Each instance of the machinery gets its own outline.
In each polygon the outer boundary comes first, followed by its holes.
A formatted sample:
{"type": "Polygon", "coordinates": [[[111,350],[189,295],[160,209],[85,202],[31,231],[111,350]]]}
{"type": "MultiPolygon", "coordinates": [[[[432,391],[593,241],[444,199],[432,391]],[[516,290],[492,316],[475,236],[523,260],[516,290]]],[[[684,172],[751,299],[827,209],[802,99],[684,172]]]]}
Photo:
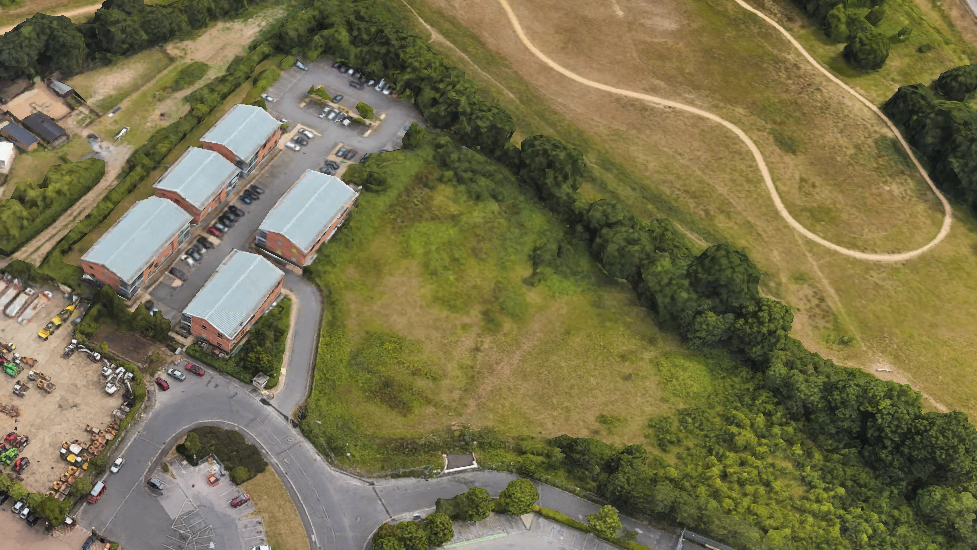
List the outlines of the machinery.
{"type": "Polygon", "coordinates": [[[14,462],[13,469],[16,474],[21,474],[30,464],[30,460],[26,457],[20,457],[14,462]]]}
{"type": "Polygon", "coordinates": [[[76,307],[76,303],[72,303],[65,308],[56,316],[43,328],[38,333],[38,337],[46,341],[46,340],[64,324],[69,320],[76,307]]]}
{"type": "Polygon", "coordinates": [[[66,347],[61,357],[65,359],[73,355],[76,350],[77,352],[78,345],[77,340],[73,339],[66,347]]]}
{"type": "Polygon", "coordinates": [[[6,466],[10,466],[16,458],[19,453],[19,449],[12,448],[0,455],[0,464],[6,466]]]}
{"type": "Polygon", "coordinates": [[[13,362],[6,362],[1,366],[6,374],[11,377],[15,377],[19,375],[21,371],[20,366],[13,362]]]}
{"type": "Polygon", "coordinates": [[[30,440],[28,436],[19,434],[16,432],[10,432],[4,439],[5,444],[12,448],[23,449],[29,444],[30,440]]]}
{"type": "Polygon", "coordinates": [[[18,380],[15,384],[13,388],[13,394],[19,397],[24,397],[24,394],[31,388],[26,384],[18,380]]]}

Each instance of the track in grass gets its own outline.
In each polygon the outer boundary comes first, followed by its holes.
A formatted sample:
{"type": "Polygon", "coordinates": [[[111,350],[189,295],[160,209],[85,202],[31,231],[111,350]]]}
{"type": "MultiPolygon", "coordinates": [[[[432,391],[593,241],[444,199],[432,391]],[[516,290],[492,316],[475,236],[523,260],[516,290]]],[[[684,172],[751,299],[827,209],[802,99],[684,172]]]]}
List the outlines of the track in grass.
{"type": "Polygon", "coordinates": [[[922,247],[911,251],[891,254],[868,253],[846,248],[826,240],[806,228],[789,213],[776,189],[766,163],[757,146],[744,131],[732,123],[712,113],[684,104],[638,92],[617,88],[589,80],[566,69],[548,57],[532,44],[524,32],[516,15],[506,0],[499,1],[522,44],[535,56],[556,71],[577,82],[596,89],[688,112],[708,119],[725,127],[736,135],[752,153],[768,191],[780,216],[795,230],[807,238],[829,249],[846,256],[866,261],[885,262],[895,262],[913,259],[925,253],[941,242],[949,233],[952,222],[952,211],[948,202],[929,177],[894,124],[874,105],[825,69],[783,28],[767,16],[740,0],[733,0],[738,4],[776,28],[802,55],[807,61],[844,90],[870,109],[890,128],[913,162],[915,166],[942,204],[944,209],[944,218],[942,226],[935,238],[922,247]]]}

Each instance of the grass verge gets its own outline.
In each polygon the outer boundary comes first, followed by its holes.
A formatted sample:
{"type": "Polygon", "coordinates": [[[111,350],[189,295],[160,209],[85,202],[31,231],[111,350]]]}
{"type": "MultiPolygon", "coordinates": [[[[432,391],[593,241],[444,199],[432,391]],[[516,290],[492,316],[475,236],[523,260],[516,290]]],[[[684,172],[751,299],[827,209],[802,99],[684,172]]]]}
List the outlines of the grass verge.
{"type": "Polygon", "coordinates": [[[256,508],[257,514],[261,516],[266,529],[265,533],[267,542],[271,547],[277,550],[309,550],[309,545],[307,536],[296,507],[284,484],[272,469],[268,469],[242,485],[242,489],[249,494],[256,508]]]}

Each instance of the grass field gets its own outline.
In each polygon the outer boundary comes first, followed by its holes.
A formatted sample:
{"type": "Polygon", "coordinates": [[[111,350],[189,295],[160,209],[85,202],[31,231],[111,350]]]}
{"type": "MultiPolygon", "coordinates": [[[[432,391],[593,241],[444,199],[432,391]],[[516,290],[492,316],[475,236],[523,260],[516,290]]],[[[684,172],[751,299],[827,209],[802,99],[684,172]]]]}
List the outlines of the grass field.
{"type": "Polygon", "coordinates": [[[275,550],[309,550],[309,545],[307,536],[296,507],[285,486],[271,467],[240,486],[244,491],[250,494],[258,515],[262,518],[266,531],[266,542],[275,550]]]}
{"type": "MultiPolygon", "coordinates": [[[[548,275],[534,287],[523,281],[533,272],[530,256],[535,246],[549,238],[563,234],[564,229],[512,182],[504,186],[505,201],[475,201],[453,186],[432,183],[429,151],[385,153],[374,162],[395,164],[399,179],[385,195],[361,194],[355,218],[343,228],[350,237],[335,237],[325,248],[312,276],[329,294],[328,318],[342,320],[336,332],[327,319],[317,372],[316,392],[309,410],[329,409],[324,425],[353,423],[361,434],[378,441],[401,438],[414,439],[460,424],[491,428],[507,434],[596,436],[617,444],[644,442],[648,418],[705,399],[722,374],[721,361],[684,350],[674,337],[661,333],[629,287],[602,274],[579,243],[566,260],[567,270],[548,275]]],[[[338,457],[345,465],[374,471],[392,468],[395,461],[368,441],[348,437],[350,458],[338,457]]],[[[397,467],[420,463],[429,458],[423,450],[400,456],[397,467]]]]}
{"type": "MultiPolygon", "coordinates": [[[[603,196],[620,199],[645,217],[668,215],[702,244],[728,240],[747,252],[764,273],[762,291],[794,307],[794,332],[807,346],[842,363],[866,369],[889,368],[896,372],[877,375],[909,383],[933,399],[927,403],[977,413],[977,376],[968,365],[977,345],[968,328],[974,324],[969,313],[977,306],[974,220],[957,208],[952,234],[932,252],[907,264],[873,264],[844,258],[794,234],[776,213],[747,151],[725,131],[705,121],[612,96],[572,83],[541,64],[519,43],[497,3],[458,6],[434,0],[410,3],[421,16],[469,59],[437,39],[432,44],[502,103],[517,121],[517,138],[536,133],[552,134],[584,151],[595,172],[594,181],[581,189],[591,198],[603,196]]],[[[710,110],[740,126],[759,144],[789,211],[807,227],[833,242],[860,250],[886,252],[910,250],[932,239],[940,219],[940,209],[879,122],[798,59],[781,36],[732,3],[692,0],[672,5],[619,3],[624,15],[565,4],[560,9],[548,0],[532,0],[512,5],[535,45],[560,64],[592,80],[670,98],[710,110]]],[[[897,65],[909,82],[928,81],[921,73],[935,66],[906,63],[897,65]]],[[[423,37],[429,34],[400,2],[390,2],[423,37]]]]}

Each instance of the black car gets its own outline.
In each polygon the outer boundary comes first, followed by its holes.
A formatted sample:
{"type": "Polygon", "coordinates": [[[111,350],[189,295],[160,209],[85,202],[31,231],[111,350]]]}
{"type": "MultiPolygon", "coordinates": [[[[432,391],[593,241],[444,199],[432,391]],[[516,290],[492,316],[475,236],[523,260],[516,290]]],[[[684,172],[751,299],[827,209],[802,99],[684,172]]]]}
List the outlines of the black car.
{"type": "Polygon", "coordinates": [[[259,196],[255,193],[249,190],[245,190],[243,194],[245,196],[249,198],[253,201],[255,201],[259,200],[259,196]]]}
{"type": "Polygon", "coordinates": [[[342,73],[345,73],[348,67],[341,63],[338,63],[335,67],[336,69],[342,73]]]}
{"type": "Polygon", "coordinates": [[[335,69],[337,68],[342,64],[338,62],[333,62],[330,67],[335,69]]]}
{"type": "Polygon", "coordinates": [[[348,160],[352,160],[353,159],[357,156],[358,152],[354,150],[350,149],[346,153],[343,157],[348,160]]]}
{"type": "Polygon", "coordinates": [[[233,205],[230,205],[227,209],[233,212],[240,217],[244,216],[245,212],[241,209],[233,205]]]}
{"type": "Polygon", "coordinates": [[[263,194],[264,190],[260,187],[254,184],[250,184],[252,185],[249,185],[248,190],[259,195],[263,194]]]}
{"type": "Polygon", "coordinates": [[[350,80],[349,85],[355,89],[360,90],[364,89],[363,88],[363,84],[361,82],[357,81],[351,81],[350,80]]]}
{"type": "Polygon", "coordinates": [[[366,161],[370,155],[372,153],[365,153],[361,158],[360,163],[362,163],[366,161]]]}
{"type": "Polygon", "coordinates": [[[304,146],[304,145],[308,145],[308,140],[305,138],[297,135],[292,138],[294,142],[304,146]]]}
{"type": "Polygon", "coordinates": [[[191,249],[197,252],[201,256],[205,254],[206,250],[200,243],[196,243],[192,245],[191,249]]]}
{"type": "Polygon", "coordinates": [[[327,167],[322,167],[318,169],[319,172],[328,175],[333,175],[334,173],[333,169],[329,167],[325,166],[327,167]]]}
{"type": "Polygon", "coordinates": [[[214,246],[210,241],[203,237],[199,237],[196,242],[202,246],[206,249],[209,250],[214,248],[214,246]]]}
{"type": "Polygon", "coordinates": [[[339,163],[338,163],[334,161],[330,160],[325,163],[325,165],[337,171],[340,167],[339,163]]]}
{"type": "Polygon", "coordinates": [[[29,526],[34,527],[39,522],[40,518],[34,514],[32,513],[27,517],[26,521],[29,526]]]}
{"type": "Polygon", "coordinates": [[[181,281],[185,282],[188,277],[184,272],[177,268],[173,268],[169,270],[169,273],[181,281]]]}
{"type": "Polygon", "coordinates": [[[4,504],[9,498],[9,494],[8,494],[4,492],[0,492],[0,505],[4,504]]]}
{"type": "Polygon", "coordinates": [[[229,228],[234,226],[236,222],[233,220],[227,217],[222,215],[222,216],[218,217],[218,222],[225,226],[229,228]]]}
{"type": "Polygon", "coordinates": [[[202,258],[200,254],[195,250],[191,248],[186,251],[186,254],[196,262],[200,262],[202,258]]]}
{"type": "Polygon", "coordinates": [[[227,210],[225,210],[221,215],[224,217],[228,218],[236,222],[239,218],[240,217],[227,210]]]}
{"type": "Polygon", "coordinates": [[[344,96],[340,94],[336,94],[338,95],[333,96],[333,103],[334,103],[338,104],[344,97],[344,96]]]}

